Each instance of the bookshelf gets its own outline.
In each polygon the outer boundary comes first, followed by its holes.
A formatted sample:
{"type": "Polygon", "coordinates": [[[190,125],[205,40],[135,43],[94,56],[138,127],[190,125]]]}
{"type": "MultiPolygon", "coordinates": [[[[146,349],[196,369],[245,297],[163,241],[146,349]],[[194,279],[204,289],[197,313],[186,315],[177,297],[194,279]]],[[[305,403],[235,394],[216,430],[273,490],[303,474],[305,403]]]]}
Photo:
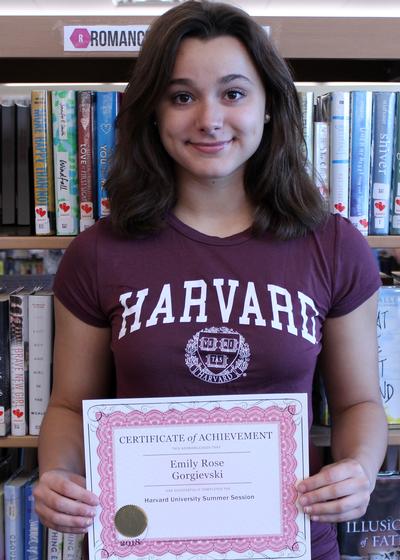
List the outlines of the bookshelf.
{"type": "MultiPolygon", "coordinates": [[[[400,35],[398,31],[400,18],[342,17],[274,17],[257,17],[261,25],[270,27],[270,33],[280,52],[287,60],[298,82],[332,82],[336,81],[385,82],[395,89],[400,89],[400,84],[394,83],[400,79],[400,35]]],[[[83,27],[87,25],[150,25],[153,18],[145,16],[17,16],[0,16],[0,81],[0,96],[15,91],[27,91],[34,86],[50,89],[49,83],[62,83],[79,90],[79,83],[94,82],[104,84],[127,81],[136,54],[131,52],[63,52],[63,27],[67,25],[83,27]]],[[[73,237],[44,237],[4,236],[0,235],[0,249],[66,249],[73,237]]],[[[0,447],[37,447],[37,436],[0,438],[0,447]]],[[[400,236],[371,236],[367,239],[372,248],[400,248],[400,236]]],[[[330,446],[330,429],[323,427],[313,427],[312,438],[316,446],[330,446]]],[[[389,445],[400,445],[400,427],[389,429],[389,445]]],[[[327,92],[331,87],[331,83],[325,85],[327,92]]]]}

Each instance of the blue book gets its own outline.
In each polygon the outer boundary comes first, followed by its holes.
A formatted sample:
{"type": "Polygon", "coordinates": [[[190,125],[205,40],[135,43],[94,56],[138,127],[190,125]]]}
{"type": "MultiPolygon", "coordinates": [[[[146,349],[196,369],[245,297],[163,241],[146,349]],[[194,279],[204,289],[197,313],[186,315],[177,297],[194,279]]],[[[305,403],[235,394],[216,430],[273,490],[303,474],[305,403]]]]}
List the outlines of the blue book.
{"type": "Polygon", "coordinates": [[[371,183],[370,212],[369,210],[369,235],[389,235],[389,229],[390,192],[391,192],[394,133],[395,106],[396,96],[395,92],[373,92],[373,130],[372,135],[373,139],[372,156],[371,183]]]}
{"type": "Polygon", "coordinates": [[[24,560],[41,560],[43,553],[43,527],[35,510],[33,491],[33,487],[38,477],[37,471],[35,471],[25,485],[23,489],[24,497],[24,560]]]}
{"type": "Polygon", "coordinates": [[[400,92],[396,92],[396,105],[395,128],[395,142],[393,162],[392,195],[391,193],[390,223],[390,229],[389,233],[392,235],[400,235],[400,92]]]}
{"type": "Polygon", "coordinates": [[[368,235],[369,192],[370,184],[370,170],[372,122],[372,91],[353,91],[351,94],[351,138],[350,177],[350,212],[349,219],[358,230],[364,235],[368,235]]]}
{"type": "Polygon", "coordinates": [[[17,470],[4,484],[4,520],[5,530],[6,558],[14,560],[24,560],[24,518],[23,487],[28,482],[30,475],[22,472],[21,470],[17,470]]]}
{"type": "Polygon", "coordinates": [[[109,200],[104,186],[108,176],[112,154],[114,150],[115,142],[115,120],[118,112],[119,106],[120,93],[115,91],[101,91],[96,94],[97,98],[96,111],[96,149],[97,171],[97,189],[98,217],[101,218],[109,215],[109,200]]]}

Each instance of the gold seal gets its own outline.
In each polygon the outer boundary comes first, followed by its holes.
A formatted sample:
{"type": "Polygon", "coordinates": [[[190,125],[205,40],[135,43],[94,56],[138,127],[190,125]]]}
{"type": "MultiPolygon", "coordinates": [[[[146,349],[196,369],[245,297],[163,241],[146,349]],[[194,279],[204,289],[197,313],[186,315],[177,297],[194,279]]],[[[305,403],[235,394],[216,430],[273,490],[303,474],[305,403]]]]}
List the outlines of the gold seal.
{"type": "Polygon", "coordinates": [[[135,505],[125,505],[116,512],[114,519],[115,526],[120,534],[126,537],[136,537],[142,534],[146,528],[148,523],[147,516],[143,509],[135,505]]]}

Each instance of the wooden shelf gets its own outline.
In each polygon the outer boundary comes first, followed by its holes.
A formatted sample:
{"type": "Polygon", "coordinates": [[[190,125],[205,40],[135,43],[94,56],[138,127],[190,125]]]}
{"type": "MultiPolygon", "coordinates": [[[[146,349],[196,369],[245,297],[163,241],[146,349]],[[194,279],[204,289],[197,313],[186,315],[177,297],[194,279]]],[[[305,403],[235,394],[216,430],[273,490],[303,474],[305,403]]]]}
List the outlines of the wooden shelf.
{"type": "Polygon", "coordinates": [[[9,436],[5,437],[0,437],[0,448],[36,448],[38,445],[38,436],[9,436]]]}
{"type": "MultiPolygon", "coordinates": [[[[47,237],[43,236],[0,236],[0,250],[9,249],[65,249],[75,237],[64,236],[51,236],[47,237]]],[[[370,246],[374,248],[400,248],[400,236],[369,236],[367,239],[370,246]]]]}
{"type": "Polygon", "coordinates": [[[48,236],[50,237],[42,236],[0,236],[0,250],[9,249],[65,249],[74,238],[75,237],[59,236],[48,236]]]}
{"type": "MultiPolygon", "coordinates": [[[[270,27],[271,37],[284,58],[301,59],[398,59],[400,50],[399,18],[381,17],[282,17],[255,17],[261,25],[270,27]]],[[[150,16],[23,16],[0,16],[0,26],[2,30],[1,45],[1,57],[6,58],[72,58],[82,56],[93,58],[106,57],[136,57],[136,52],[84,52],[63,52],[63,26],[68,25],[82,27],[90,25],[149,25],[154,18],[150,16]]]]}
{"type": "MultiPolygon", "coordinates": [[[[38,444],[38,436],[8,436],[6,437],[0,438],[0,447],[5,448],[10,448],[14,447],[23,448],[35,448],[38,444]]],[[[329,447],[331,442],[330,439],[330,428],[323,426],[313,426],[311,432],[311,439],[316,447],[329,447]]],[[[400,446],[400,426],[389,426],[389,446],[400,446]]]]}
{"type": "Polygon", "coordinates": [[[400,248],[400,236],[368,236],[368,242],[371,247],[376,248],[400,248]]]}
{"type": "MultiPolygon", "coordinates": [[[[329,447],[331,443],[331,439],[330,428],[323,426],[313,426],[311,430],[311,439],[317,447],[329,447]]],[[[388,443],[389,446],[400,446],[400,426],[389,426],[388,443]]]]}

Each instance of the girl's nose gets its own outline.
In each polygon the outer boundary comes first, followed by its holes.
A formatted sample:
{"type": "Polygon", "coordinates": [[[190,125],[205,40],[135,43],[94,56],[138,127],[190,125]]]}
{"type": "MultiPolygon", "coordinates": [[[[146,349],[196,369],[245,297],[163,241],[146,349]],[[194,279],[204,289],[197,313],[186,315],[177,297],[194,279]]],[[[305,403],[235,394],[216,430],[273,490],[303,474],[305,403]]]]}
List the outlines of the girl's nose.
{"type": "Polygon", "coordinates": [[[221,129],[223,125],[223,112],[216,102],[207,102],[201,104],[198,109],[197,120],[197,127],[204,132],[208,133],[212,133],[217,130],[221,129]]]}

